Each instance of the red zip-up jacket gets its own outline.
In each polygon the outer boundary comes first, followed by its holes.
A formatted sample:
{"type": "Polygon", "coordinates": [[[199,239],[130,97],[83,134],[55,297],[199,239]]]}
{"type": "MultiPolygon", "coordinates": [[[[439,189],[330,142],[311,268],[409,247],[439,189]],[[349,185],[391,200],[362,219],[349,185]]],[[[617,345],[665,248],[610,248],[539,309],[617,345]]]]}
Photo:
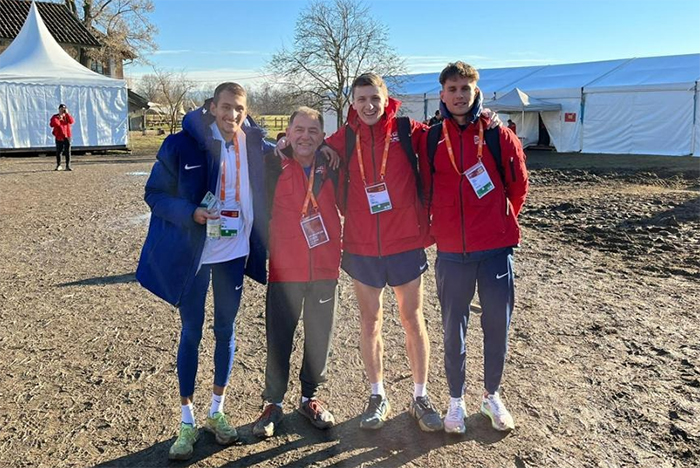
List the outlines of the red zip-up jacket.
{"type": "MultiPolygon", "coordinates": [[[[326,139],[326,143],[342,156],[340,186],[345,178],[345,171],[349,171],[350,178],[344,211],[343,250],[353,254],[378,257],[400,253],[424,247],[429,230],[426,210],[418,197],[414,172],[398,138],[395,118],[401,102],[389,97],[383,117],[373,126],[365,125],[351,106],[348,115],[348,123],[326,139]],[[359,135],[367,184],[379,183],[386,132],[391,131],[391,137],[386,168],[385,180],[392,205],[391,210],[371,215],[359,166],[357,148],[353,148],[353,155],[345,155],[345,134],[348,125],[359,135]]],[[[414,149],[418,149],[426,126],[411,120],[411,138],[414,149]]],[[[346,197],[341,192],[338,197],[346,197]]]]}
{"type": "Polygon", "coordinates": [[[67,111],[64,115],[64,120],[61,121],[60,114],[54,114],[50,120],[50,127],[53,127],[52,133],[57,141],[62,141],[67,138],[71,138],[72,136],[71,125],[74,124],[74,119],[67,111]]]}
{"type": "MultiPolygon", "coordinates": [[[[441,136],[436,149],[432,171],[427,156],[427,132],[424,138],[420,155],[420,173],[427,193],[432,193],[430,206],[431,220],[431,233],[437,244],[438,251],[453,253],[468,253],[513,246],[520,242],[520,229],[517,218],[524,203],[528,189],[528,176],[525,164],[526,158],[519,139],[507,128],[499,127],[501,157],[505,174],[505,188],[489,147],[484,142],[482,162],[495,188],[479,199],[466,176],[458,174],[450,160],[445,139],[441,136]]],[[[452,118],[446,118],[443,123],[448,129],[457,167],[462,172],[477,164],[478,122],[472,123],[462,130],[452,118]]],[[[480,117],[486,130],[489,121],[485,117],[480,117]]]]}
{"type": "MultiPolygon", "coordinates": [[[[302,210],[308,187],[308,179],[302,166],[295,160],[290,158],[282,161],[272,152],[265,155],[266,177],[269,212],[271,216],[269,227],[269,250],[270,254],[269,273],[269,282],[304,282],[320,280],[333,280],[338,278],[341,253],[341,224],[336,205],[335,193],[336,189],[324,156],[317,156],[315,172],[314,193],[330,241],[311,249],[309,248],[301,227],[302,210]]],[[[309,202],[309,213],[313,212],[313,206],[309,202]]]]}

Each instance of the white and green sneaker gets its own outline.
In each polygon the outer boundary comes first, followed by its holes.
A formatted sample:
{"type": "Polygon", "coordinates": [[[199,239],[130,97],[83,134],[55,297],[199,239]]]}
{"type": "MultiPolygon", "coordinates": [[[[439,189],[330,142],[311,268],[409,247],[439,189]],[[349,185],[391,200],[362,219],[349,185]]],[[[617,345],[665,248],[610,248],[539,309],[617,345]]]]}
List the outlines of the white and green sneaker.
{"type": "Polygon", "coordinates": [[[207,418],[204,428],[205,430],[214,434],[217,443],[221,445],[230,445],[236,442],[240,438],[235,427],[231,426],[225,414],[221,412],[216,412],[214,415],[207,418]]]}
{"type": "Polygon", "coordinates": [[[480,410],[482,414],[490,419],[493,428],[499,431],[510,431],[514,429],[514,421],[511,415],[506,408],[497,391],[493,394],[486,394],[483,396],[480,410]]]}
{"type": "Polygon", "coordinates": [[[170,448],[168,458],[171,460],[187,460],[192,457],[194,445],[197,442],[199,434],[199,429],[194,425],[185,423],[181,423],[179,434],[177,439],[170,448]]]}

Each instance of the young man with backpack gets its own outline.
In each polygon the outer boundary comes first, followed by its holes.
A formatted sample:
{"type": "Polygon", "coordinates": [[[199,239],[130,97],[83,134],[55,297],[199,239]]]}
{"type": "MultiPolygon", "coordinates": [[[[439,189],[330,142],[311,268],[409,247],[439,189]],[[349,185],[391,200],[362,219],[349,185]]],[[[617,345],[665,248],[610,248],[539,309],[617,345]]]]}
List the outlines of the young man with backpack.
{"type": "Polygon", "coordinates": [[[445,119],[426,133],[420,156],[420,171],[423,187],[430,200],[431,227],[430,232],[437,244],[436,283],[443,316],[445,367],[451,400],[444,422],[445,432],[464,433],[466,412],[464,400],[466,359],[465,342],[471,300],[477,288],[482,309],[481,324],[484,335],[484,391],[480,411],[490,419],[494,429],[505,431],[514,429],[513,419],[498,394],[502,376],[507,348],[507,338],[514,302],[513,248],[520,242],[520,230],[517,220],[528,190],[528,177],[525,165],[525,155],[518,139],[511,130],[501,127],[489,129],[490,120],[482,113],[482,97],[477,85],[479,75],[476,69],[462,62],[448,64],[440,74],[440,110],[445,119]]]}
{"type": "Polygon", "coordinates": [[[406,334],[406,348],[414,382],[414,394],[409,411],[424,431],[443,430],[441,416],[431,402],[426,391],[430,348],[422,307],[422,274],[429,268],[424,249],[428,236],[427,212],[418,193],[417,161],[415,153],[426,127],[414,121],[397,117],[400,102],[388,96],[388,91],[381,77],[373,73],[366,73],[356,78],[352,85],[353,102],[345,125],[327,139],[326,143],[342,156],[338,201],[345,217],[343,236],[342,268],[352,277],[360,311],[360,349],[366,372],[371,384],[371,392],[365,412],[361,416],[360,425],[362,429],[380,429],[384,424],[391,409],[383,383],[383,343],[381,331],[383,320],[383,289],[388,283],[394,290],[398,301],[400,319],[406,334]]]}

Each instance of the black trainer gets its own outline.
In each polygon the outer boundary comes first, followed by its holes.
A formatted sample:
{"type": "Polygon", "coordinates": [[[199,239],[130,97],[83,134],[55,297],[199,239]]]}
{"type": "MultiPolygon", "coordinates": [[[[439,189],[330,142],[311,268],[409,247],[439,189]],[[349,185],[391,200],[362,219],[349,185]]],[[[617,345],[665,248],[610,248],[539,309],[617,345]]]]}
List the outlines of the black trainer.
{"type": "Polygon", "coordinates": [[[381,428],[384,424],[388,416],[391,409],[388,399],[377,394],[371,394],[367,406],[361,417],[360,424],[361,429],[375,430],[381,428]]]}
{"type": "Polygon", "coordinates": [[[443,430],[443,421],[441,415],[432,403],[427,395],[426,396],[415,398],[412,402],[409,409],[409,414],[418,421],[420,429],[425,432],[433,432],[443,430]]]}
{"type": "Polygon", "coordinates": [[[268,438],[273,436],[281,423],[284,415],[283,410],[277,404],[271,403],[266,403],[263,412],[253,425],[252,431],[255,436],[262,438],[268,438]]]}

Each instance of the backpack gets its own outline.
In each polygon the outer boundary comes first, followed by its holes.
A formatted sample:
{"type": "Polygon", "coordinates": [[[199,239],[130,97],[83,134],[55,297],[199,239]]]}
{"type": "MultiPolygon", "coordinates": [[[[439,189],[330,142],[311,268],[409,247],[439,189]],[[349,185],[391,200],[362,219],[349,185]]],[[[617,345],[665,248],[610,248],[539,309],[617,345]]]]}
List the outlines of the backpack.
{"type": "MultiPolygon", "coordinates": [[[[496,165],[503,187],[506,186],[505,172],[501,156],[501,152],[499,131],[498,127],[484,130],[484,136],[485,142],[495,161],[496,165]]],[[[434,174],[434,159],[437,147],[442,131],[442,122],[431,127],[428,132],[427,143],[427,153],[430,170],[434,174]]]]}
{"type": "MultiPolygon", "coordinates": [[[[416,186],[419,200],[423,201],[423,190],[421,181],[418,171],[418,159],[416,153],[414,152],[411,137],[411,126],[409,117],[401,116],[403,117],[396,117],[397,127],[397,131],[400,143],[409,162],[413,171],[416,182],[416,186]]],[[[348,167],[355,148],[356,138],[354,130],[347,124],[345,135],[345,152],[347,159],[347,167],[348,167]]],[[[349,183],[349,169],[348,169],[342,182],[344,185],[344,204],[346,206],[349,183]]]]}

